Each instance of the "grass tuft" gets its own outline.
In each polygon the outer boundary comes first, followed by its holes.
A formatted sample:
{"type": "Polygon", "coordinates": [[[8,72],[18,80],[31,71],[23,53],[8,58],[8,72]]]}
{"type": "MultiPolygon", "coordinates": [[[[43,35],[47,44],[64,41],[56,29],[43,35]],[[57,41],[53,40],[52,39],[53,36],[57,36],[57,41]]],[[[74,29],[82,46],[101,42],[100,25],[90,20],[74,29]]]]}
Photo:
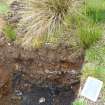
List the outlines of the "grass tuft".
{"type": "Polygon", "coordinates": [[[105,0],[86,0],[85,4],[86,6],[86,15],[90,18],[95,22],[105,21],[105,0]]]}
{"type": "Polygon", "coordinates": [[[104,36],[105,38],[104,34],[102,38],[99,42],[98,40],[98,43],[97,43],[93,46],[89,48],[86,52],[85,60],[91,63],[93,63],[97,65],[104,66],[105,66],[105,43],[104,40],[105,40],[104,36]]]}
{"type": "Polygon", "coordinates": [[[27,2],[22,3],[24,4],[23,8],[19,13],[21,14],[22,18],[19,23],[19,30],[25,29],[25,31],[23,41],[23,45],[27,45],[34,39],[32,38],[40,39],[37,37],[42,37],[47,35],[48,37],[52,35],[53,34],[57,33],[57,31],[61,30],[63,25],[64,25],[64,19],[65,17],[68,13],[70,8],[71,2],[71,0],[30,0],[27,2]]]}
{"type": "Polygon", "coordinates": [[[92,23],[88,24],[85,23],[83,26],[83,24],[79,26],[78,30],[79,34],[80,42],[81,46],[85,48],[88,48],[98,41],[102,36],[102,31],[101,27],[100,27],[95,24],[90,24],[92,23]]]}
{"type": "Polygon", "coordinates": [[[6,25],[3,30],[3,32],[7,39],[11,40],[9,41],[14,41],[16,38],[16,33],[14,29],[11,25],[6,25]]]}

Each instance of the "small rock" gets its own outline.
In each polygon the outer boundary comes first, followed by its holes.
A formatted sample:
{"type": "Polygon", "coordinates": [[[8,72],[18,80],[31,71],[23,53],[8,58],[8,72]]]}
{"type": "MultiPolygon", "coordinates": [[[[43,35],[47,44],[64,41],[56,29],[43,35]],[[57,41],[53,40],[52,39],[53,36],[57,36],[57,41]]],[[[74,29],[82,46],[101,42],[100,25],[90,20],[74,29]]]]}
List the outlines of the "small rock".
{"type": "Polygon", "coordinates": [[[43,103],[47,100],[43,97],[42,97],[39,99],[39,103],[43,103]]]}
{"type": "Polygon", "coordinates": [[[9,46],[12,44],[8,43],[8,47],[9,46]]]}
{"type": "Polygon", "coordinates": [[[18,96],[22,96],[23,95],[21,91],[19,90],[15,90],[16,95],[18,96]]]}

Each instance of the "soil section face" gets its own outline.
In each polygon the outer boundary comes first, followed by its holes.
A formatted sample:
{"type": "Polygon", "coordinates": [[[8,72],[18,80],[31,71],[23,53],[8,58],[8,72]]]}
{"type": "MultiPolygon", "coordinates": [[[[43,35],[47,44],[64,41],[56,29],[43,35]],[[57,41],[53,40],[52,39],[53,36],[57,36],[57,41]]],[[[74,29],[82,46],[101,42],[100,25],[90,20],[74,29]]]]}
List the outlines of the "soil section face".
{"type": "MultiPolygon", "coordinates": [[[[38,49],[34,49],[30,51],[24,49],[12,43],[8,43],[2,35],[1,34],[0,43],[0,65],[6,69],[8,71],[4,71],[10,73],[10,78],[8,78],[4,74],[5,79],[4,83],[7,87],[9,91],[8,90],[7,95],[1,94],[2,101],[0,101],[0,105],[70,105],[70,104],[75,98],[77,94],[79,87],[81,71],[82,66],[84,59],[84,50],[82,49],[77,49],[79,50],[74,49],[71,47],[60,45],[56,48],[45,47],[43,48],[38,49]],[[8,82],[11,83],[11,87],[5,84],[8,82]]],[[[5,87],[1,87],[2,90],[5,87]]]]}

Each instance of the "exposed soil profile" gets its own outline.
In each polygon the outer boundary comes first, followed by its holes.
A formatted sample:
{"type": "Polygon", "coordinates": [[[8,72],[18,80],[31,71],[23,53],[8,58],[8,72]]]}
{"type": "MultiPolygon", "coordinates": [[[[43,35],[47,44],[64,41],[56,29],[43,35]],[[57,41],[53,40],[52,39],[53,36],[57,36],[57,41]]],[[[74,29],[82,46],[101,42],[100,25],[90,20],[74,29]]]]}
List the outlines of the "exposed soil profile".
{"type": "MultiPolygon", "coordinates": [[[[52,47],[48,46],[42,48],[29,50],[24,49],[19,46],[7,41],[4,37],[2,33],[0,33],[0,77],[2,74],[3,78],[0,78],[0,105],[72,105],[72,103],[76,97],[77,95],[80,83],[81,70],[84,60],[84,56],[85,52],[84,49],[80,48],[78,49],[71,46],[67,46],[63,44],[58,44],[60,45],[56,47],[52,47]]],[[[8,19],[11,24],[15,26],[18,21],[20,17],[18,16],[17,12],[19,8],[19,3],[15,2],[11,4],[11,8],[13,12],[13,16],[10,16],[8,19]]]]}
{"type": "Polygon", "coordinates": [[[80,78],[82,65],[84,60],[84,51],[83,49],[75,50],[71,48],[66,46],[60,45],[56,48],[52,48],[46,47],[29,51],[26,50],[12,43],[8,43],[2,35],[1,34],[0,43],[0,65],[5,68],[5,71],[1,70],[1,75],[4,75],[5,79],[0,78],[1,83],[4,82],[0,87],[2,91],[1,94],[1,98],[0,105],[70,105],[71,103],[75,98],[79,88],[80,78]],[[40,102],[40,98],[42,98],[43,100],[43,96],[44,98],[44,102],[41,101],[41,104],[40,102]],[[9,72],[9,78],[6,77],[8,77],[5,72],[9,72]],[[7,88],[5,90],[4,86],[5,87],[7,88]],[[6,92],[6,94],[2,94],[6,92]]]}

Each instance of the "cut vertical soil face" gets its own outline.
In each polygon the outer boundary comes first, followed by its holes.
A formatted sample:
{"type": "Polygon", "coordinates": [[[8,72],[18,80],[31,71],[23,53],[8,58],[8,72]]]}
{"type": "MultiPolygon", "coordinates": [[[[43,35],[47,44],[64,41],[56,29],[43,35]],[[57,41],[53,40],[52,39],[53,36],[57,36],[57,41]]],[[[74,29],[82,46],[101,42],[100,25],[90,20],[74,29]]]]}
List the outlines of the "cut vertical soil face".
{"type": "Polygon", "coordinates": [[[29,51],[17,46],[12,43],[8,43],[1,35],[0,46],[0,64],[5,67],[12,76],[11,81],[12,81],[12,85],[10,91],[12,92],[7,95],[9,96],[4,96],[1,102],[0,101],[0,105],[50,105],[70,105],[75,98],[78,92],[80,80],[81,70],[84,59],[84,50],[82,49],[72,49],[72,47],[68,47],[63,45],[59,45],[59,46],[55,48],[43,47],[45,48],[36,49],[29,51]]]}

